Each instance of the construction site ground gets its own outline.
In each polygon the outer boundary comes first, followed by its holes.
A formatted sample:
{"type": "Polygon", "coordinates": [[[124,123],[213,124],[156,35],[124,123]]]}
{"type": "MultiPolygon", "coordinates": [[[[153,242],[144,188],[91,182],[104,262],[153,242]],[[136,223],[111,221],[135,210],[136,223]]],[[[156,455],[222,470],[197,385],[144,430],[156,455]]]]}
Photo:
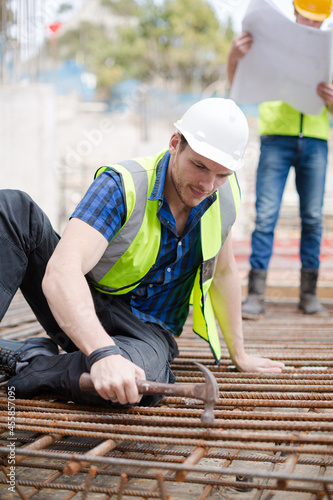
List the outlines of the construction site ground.
{"type": "MultiPolygon", "coordinates": [[[[84,498],[93,499],[122,498],[201,499],[205,498],[224,499],[242,498],[247,499],[303,499],[330,498],[333,494],[333,402],[332,398],[333,376],[333,354],[332,350],[333,304],[326,300],[331,317],[324,319],[303,316],[298,312],[294,300],[268,301],[267,315],[258,322],[247,322],[244,326],[247,352],[285,361],[286,368],[281,375],[260,375],[237,373],[230,360],[224,345],[220,367],[215,367],[207,345],[191,332],[190,318],[180,342],[180,356],[172,365],[179,382],[203,382],[203,377],[192,362],[193,358],[211,369],[218,380],[220,395],[215,411],[215,419],[212,425],[201,424],[200,418],[204,404],[197,400],[166,397],[156,408],[136,408],[121,411],[82,407],[45,395],[32,401],[7,399],[5,391],[1,391],[1,454],[3,458],[0,479],[0,499],[22,498],[54,499],[84,498]],[[16,492],[9,491],[10,452],[14,448],[16,492]],[[9,415],[15,406],[15,428],[11,428],[9,415]],[[9,464],[5,458],[9,451],[9,464]]],[[[2,337],[16,339],[44,334],[18,294],[2,325],[2,337]]]]}

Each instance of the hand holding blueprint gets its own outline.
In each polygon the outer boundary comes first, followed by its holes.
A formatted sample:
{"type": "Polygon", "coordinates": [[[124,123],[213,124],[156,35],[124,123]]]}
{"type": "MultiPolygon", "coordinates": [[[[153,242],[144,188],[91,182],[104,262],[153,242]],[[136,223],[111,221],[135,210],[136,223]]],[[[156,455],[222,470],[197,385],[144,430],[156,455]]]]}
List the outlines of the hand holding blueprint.
{"type": "Polygon", "coordinates": [[[321,82],[332,83],[332,45],[333,31],[314,28],[297,24],[285,17],[283,13],[269,0],[251,0],[250,4],[243,20],[243,31],[251,32],[254,41],[250,50],[238,63],[230,94],[231,98],[239,104],[256,103],[273,100],[282,100],[305,114],[320,114],[325,103],[316,95],[316,87],[321,82]]]}

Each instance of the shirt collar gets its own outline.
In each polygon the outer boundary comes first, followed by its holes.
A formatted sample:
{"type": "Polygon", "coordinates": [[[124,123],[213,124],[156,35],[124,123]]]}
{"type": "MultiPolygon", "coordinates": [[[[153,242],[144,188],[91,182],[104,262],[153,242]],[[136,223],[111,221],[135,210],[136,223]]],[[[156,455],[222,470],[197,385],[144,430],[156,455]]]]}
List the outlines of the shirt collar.
{"type": "Polygon", "coordinates": [[[156,171],[156,178],[153,190],[148,200],[158,200],[163,201],[163,195],[165,179],[168,166],[171,154],[167,151],[158,163],[156,171]]]}

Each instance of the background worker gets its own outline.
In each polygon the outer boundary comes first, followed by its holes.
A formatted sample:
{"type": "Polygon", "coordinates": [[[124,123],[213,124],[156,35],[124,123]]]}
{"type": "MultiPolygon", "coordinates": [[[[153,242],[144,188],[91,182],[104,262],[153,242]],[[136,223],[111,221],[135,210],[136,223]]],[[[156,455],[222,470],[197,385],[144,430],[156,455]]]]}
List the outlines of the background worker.
{"type": "MultiPolygon", "coordinates": [[[[168,148],[157,155],[126,161],[108,168],[102,168],[83,199],[74,212],[60,241],[45,215],[25,193],[14,191],[0,191],[0,232],[2,236],[0,280],[0,302],[2,317],[19,286],[48,335],[68,353],[63,355],[54,354],[54,342],[45,338],[40,345],[37,339],[25,343],[0,340],[0,359],[3,367],[14,376],[8,382],[8,387],[15,387],[16,397],[31,397],[45,388],[81,403],[104,403],[137,404],[140,400],[135,380],[146,379],[172,383],[175,379],[168,364],[179,354],[174,337],[180,335],[188,314],[190,297],[193,292],[193,329],[208,341],[217,361],[220,357],[220,347],[214,312],[221,328],[234,364],[240,371],[261,372],[280,372],[284,363],[249,355],[245,352],[242,333],[240,283],[232,249],[230,232],[241,199],[235,173],[242,165],[248,137],[248,126],[245,116],[233,101],[215,98],[200,101],[192,106],[176,124],[177,131],[171,137],[168,148]],[[90,372],[98,398],[79,390],[79,377],[84,372],[90,372]]],[[[155,404],[156,398],[145,395],[142,404],[155,404]]]]}
{"type": "MultiPolygon", "coordinates": [[[[324,195],[328,148],[329,126],[327,109],[333,105],[333,87],[332,83],[320,82],[317,87],[316,92],[323,101],[323,112],[318,115],[305,115],[281,101],[264,102],[259,107],[259,131],[261,138],[261,147],[256,184],[256,213],[255,228],[252,234],[250,263],[251,267],[248,282],[248,296],[242,307],[242,315],[244,319],[258,319],[265,311],[264,296],[265,292],[267,272],[273,248],[274,230],[278,217],[283,193],[290,167],[294,166],[295,170],[296,186],[300,201],[301,235],[300,245],[301,275],[299,309],[305,314],[328,315],[327,309],[320,303],[316,293],[322,232],[322,211],[324,195]]],[[[324,20],[331,15],[332,0],[294,0],[294,8],[297,23],[315,28],[320,28],[324,20]]],[[[239,61],[248,52],[255,41],[250,33],[245,32],[234,39],[228,57],[228,77],[231,84],[239,61]]]]}

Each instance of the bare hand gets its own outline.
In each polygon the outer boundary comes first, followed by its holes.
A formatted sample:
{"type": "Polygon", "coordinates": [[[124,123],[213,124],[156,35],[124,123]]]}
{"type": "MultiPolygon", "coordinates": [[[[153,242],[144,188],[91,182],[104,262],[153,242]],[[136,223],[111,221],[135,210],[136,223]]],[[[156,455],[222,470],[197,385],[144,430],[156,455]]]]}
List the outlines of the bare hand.
{"type": "Polygon", "coordinates": [[[243,372],[258,373],[281,373],[285,366],[283,362],[271,360],[272,359],[252,356],[244,353],[242,357],[235,363],[238,370],[243,372]]]}
{"type": "Polygon", "coordinates": [[[250,49],[253,43],[253,38],[251,34],[247,32],[245,32],[235,37],[235,38],[232,43],[230,51],[230,57],[237,61],[245,56],[246,54],[250,49]]]}
{"type": "Polygon", "coordinates": [[[101,359],[92,365],[90,373],[95,389],[102,398],[108,400],[122,404],[136,404],[140,402],[142,396],[138,392],[136,380],[146,380],[145,371],[121,355],[112,355],[101,359]]]}
{"type": "Polygon", "coordinates": [[[329,83],[327,83],[321,82],[317,87],[317,95],[324,101],[325,105],[332,105],[333,103],[333,85],[329,83]]]}

